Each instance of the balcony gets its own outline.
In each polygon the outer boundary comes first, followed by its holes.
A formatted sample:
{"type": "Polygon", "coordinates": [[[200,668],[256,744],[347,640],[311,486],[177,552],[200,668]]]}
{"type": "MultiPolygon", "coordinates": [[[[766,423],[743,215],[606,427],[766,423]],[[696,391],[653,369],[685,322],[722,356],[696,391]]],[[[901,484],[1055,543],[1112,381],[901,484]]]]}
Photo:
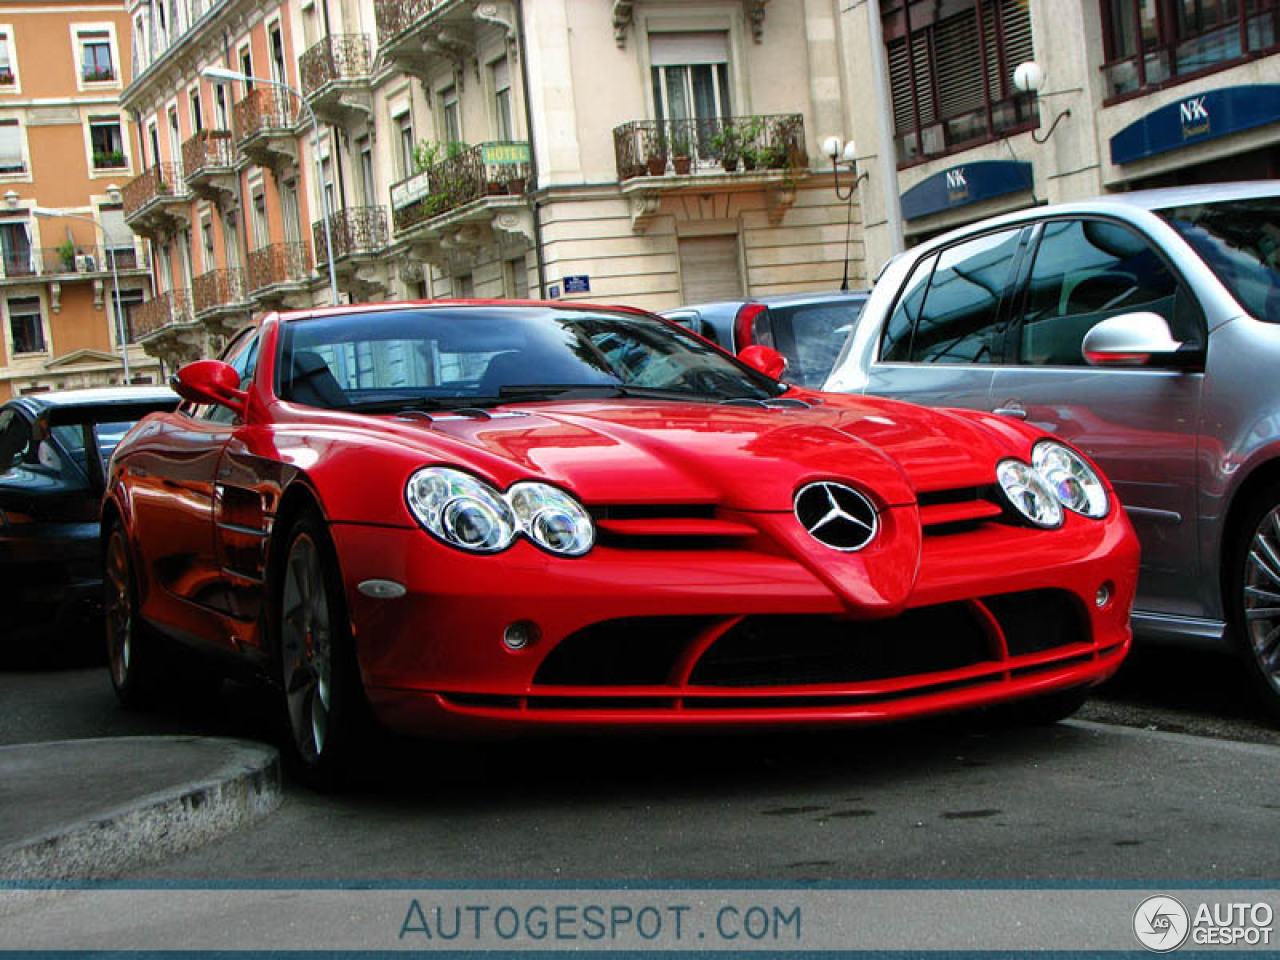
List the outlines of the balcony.
{"type": "Polygon", "coordinates": [[[228,336],[244,323],[253,308],[248,292],[244,271],[237,268],[209,271],[194,278],[192,286],[194,316],[208,328],[211,333],[220,336],[228,336]]]}
{"type": "MultiPolygon", "coordinates": [[[[335,272],[340,286],[351,294],[353,302],[383,299],[390,287],[390,264],[383,259],[389,236],[387,210],[383,207],[350,207],[329,216],[329,229],[333,247],[335,272]]],[[[324,271],[329,260],[329,249],[325,234],[324,221],[316,221],[313,225],[313,236],[317,270],[324,271]]]]}
{"type": "Polygon", "coordinates": [[[144,344],[171,339],[180,339],[198,326],[191,308],[190,290],[177,289],[155,295],[152,299],[132,307],[130,315],[130,327],[135,341],[144,344]]]}
{"type": "Polygon", "coordinates": [[[370,85],[372,62],[369,37],[365,34],[341,34],[328,37],[308,49],[298,60],[304,97],[322,122],[343,126],[358,117],[369,117],[372,113],[372,99],[370,85]]]}
{"type": "Polygon", "coordinates": [[[224,195],[233,197],[236,183],[236,159],[231,132],[226,130],[207,129],[198,132],[182,145],[183,164],[186,184],[191,192],[204,199],[218,202],[224,195]]]}
{"type": "MultiPolygon", "coordinates": [[[[392,215],[396,238],[435,247],[441,245],[457,247],[476,246],[487,241],[495,231],[532,239],[532,222],[525,194],[530,170],[530,145],[522,142],[489,142],[469,148],[393,185],[391,189],[392,215]]],[[[429,253],[419,249],[419,254],[431,258],[429,253]]]]}
{"type": "Polygon", "coordinates": [[[296,112],[289,92],[273,87],[261,87],[250,92],[233,107],[236,149],[256,165],[273,168],[282,162],[297,163],[297,146],[295,130],[296,112]]]}
{"type": "Polygon", "coordinates": [[[613,129],[616,167],[623,194],[632,197],[633,230],[642,231],[654,214],[662,194],[674,192],[731,192],[745,190],[766,190],[770,220],[776,224],[794,199],[794,182],[807,171],[804,124],[801,114],[770,115],[629,122],[613,129]]]}
{"type": "Polygon", "coordinates": [[[186,191],[181,164],[162,161],[128,183],[122,191],[125,221],[135,233],[155,239],[171,234],[189,221],[191,197],[186,191]]]}
{"type": "Polygon", "coordinates": [[[392,62],[402,71],[427,79],[434,63],[443,60],[458,63],[475,55],[475,28],[479,21],[489,21],[505,26],[509,40],[514,38],[513,22],[503,18],[499,5],[491,4],[476,5],[468,0],[375,0],[375,15],[380,56],[392,62]]]}
{"type": "Polygon", "coordinates": [[[303,305],[304,300],[299,298],[307,292],[311,273],[308,251],[303,242],[280,242],[250,252],[248,260],[248,289],[251,300],[262,308],[276,308],[303,305]]]}

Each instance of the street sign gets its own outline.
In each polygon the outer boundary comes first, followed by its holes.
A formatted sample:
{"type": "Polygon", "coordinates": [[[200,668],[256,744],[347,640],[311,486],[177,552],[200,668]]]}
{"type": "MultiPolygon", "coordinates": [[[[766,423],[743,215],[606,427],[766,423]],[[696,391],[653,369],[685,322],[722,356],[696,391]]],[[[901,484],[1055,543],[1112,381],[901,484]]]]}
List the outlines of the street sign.
{"type": "Polygon", "coordinates": [[[590,292],[590,283],[588,275],[573,275],[563,277],[564,288],[565,294],[578,293],[585,293],[590,292]]]}

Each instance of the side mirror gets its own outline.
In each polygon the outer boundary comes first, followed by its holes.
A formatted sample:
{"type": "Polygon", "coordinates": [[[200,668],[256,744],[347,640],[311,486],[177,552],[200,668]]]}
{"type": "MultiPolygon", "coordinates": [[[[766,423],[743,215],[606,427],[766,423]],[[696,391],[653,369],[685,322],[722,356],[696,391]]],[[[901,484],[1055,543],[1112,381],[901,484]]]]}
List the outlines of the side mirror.
{"type": "Polygon", "coordinates": [[[786,358],[774,348],[758,344],[743,348],[737,356],[744,364],[774,380],[780,380],[786,370],[788,362],[786,358]]]}
{"type": "Polygon", "coordinates": [[[234,368],[224,362],[210,359],[197,361],[183,366],[171,379],[171,387],[184,399],[201,404],[215,404],[227,407],[239,415],[244,410],[247,394],[239,389],[240,377],[234,368]]]}
{"type": "Polygon", "coordinates": [[[1090,365],[1136,367],[1149,365],[1154,361],[1171,359],[1183,347],[1182,343],[1174,339],[1165,318],[1153,312],[1137,312],[1109,318],[1098,323],[1087,332],[1082,343],[1082,351],[1085,359],[1090,365]]]}

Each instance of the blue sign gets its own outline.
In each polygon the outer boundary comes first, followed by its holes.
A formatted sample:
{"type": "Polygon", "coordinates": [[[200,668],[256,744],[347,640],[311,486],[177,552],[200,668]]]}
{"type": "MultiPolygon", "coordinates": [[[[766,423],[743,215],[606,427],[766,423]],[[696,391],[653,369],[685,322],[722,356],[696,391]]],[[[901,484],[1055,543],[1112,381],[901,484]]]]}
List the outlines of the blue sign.
{"type": "Polygon", "coordinates": [[[918,219],[951,209],[1004,195],[1031,190],[1033,185],[1032,163],[1015,161],[976,161],[947,169],[924,180],[901,195],[902,216],[906,219],[918,219]]]}
{"type": "Polygon", "coordinates": [[[558,299],[561,295],[561,287],[557,284],[553,284],[548,287],[548,299],[558,299]]]}
{"type": "Polygon", "coordinates": [[[1260,84],[1223,88],[1192,95],[1160,107],[1121,130],[1110,139],[1111,161],[1116,164],[1128,163],[1185,146],[1280,121],[1280,84],[1260,84]]]}
{"type": "Polygon", "coordinates": [[[588,275],[574,275],[563,277],[564,291],[566,294],[577,293],[585,293],[590,292],[590,283],[588,275]]]}

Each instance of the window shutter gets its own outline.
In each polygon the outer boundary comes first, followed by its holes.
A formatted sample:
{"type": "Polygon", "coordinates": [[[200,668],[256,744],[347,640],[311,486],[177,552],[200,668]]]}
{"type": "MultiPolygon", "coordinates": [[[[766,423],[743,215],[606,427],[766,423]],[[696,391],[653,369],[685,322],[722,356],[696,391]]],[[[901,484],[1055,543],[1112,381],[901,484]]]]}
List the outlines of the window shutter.
{"type": "Polygon", "coordinates": [[[686,65],[728,63],[728,32],[700,32],[696,33],[653,33],[649,35],[650,59],[651,66],[682,66],[686,65]]]}
{"type": "Polygon", "coordinates": [[[970,9],[941,21],[934,27],[937,67],[937,80],[940,116],[945,119],[960,116],[983,108],[984,104],[982,61],[977,20],[974,11],[970,9]]]}
{"type": "Polygon", "coordinates": [[[1021,63],[1034,59],[1033,38],[1031,20],[1027,6],[1019,0],[998,0],[1000,2],[984,5],[984,24],[987,40],[986,60],[988,68],[988,92],[991,100],[1001,100],[1013,95],[1012,74],[1021,63]],[[999,48],[996,39],[998,35],[1003,37],[1004,63],[1000,63],[999,48]]]}
{"type": "Polygon", "coordinates": [[[887,44],[895,125],[895,130],[899,132],[912,130],[917,126],[913,106],[913,92],[919,103],[921,127],[928,126],[936,121],[937,115],[933,101],[933,89],[930,75],[927,36],[917,33],[910,45],[915,63],[915,84],[913,90],[911,66],[908,56],[908,38],[902,37],[887,44]]]}

